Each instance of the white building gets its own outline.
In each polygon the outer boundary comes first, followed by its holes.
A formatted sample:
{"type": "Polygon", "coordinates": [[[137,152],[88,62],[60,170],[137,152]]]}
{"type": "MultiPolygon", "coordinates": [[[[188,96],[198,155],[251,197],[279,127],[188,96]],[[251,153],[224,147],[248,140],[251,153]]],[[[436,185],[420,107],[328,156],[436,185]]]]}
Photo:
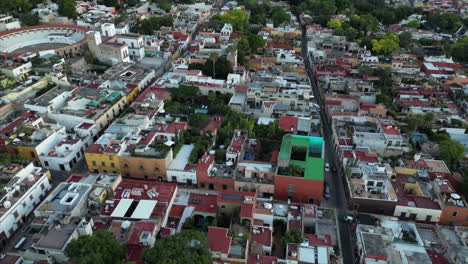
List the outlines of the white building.
{"type": "Polygon", "coordinates": [[[191,167],[186,165],[190,164],[189,163],[189,159],[192,152],[195,146],[192,144],[188,145],[183,145],[179,151],[175,159],[171,163],[169,167],[166,172],[167,174],[167,180],[170,182],[174,182],[192,184],[197,184],[196,170],[196,166],[191,167]]]}
{"type": "Polygon", "coordinates": [[[227,41],[229,40],[231,35],[233,31],[233,28],[231,24],[227,23],[226,23],[221,30],[220,35],[221,35],[220,38],[221,41],[227,41]]]}
{"type": "Polygon", "coordinates": [[[4,188],[4,192],[3,197],[0,198],[0,243],[2,246],[4,241],[11,237],[21,224],[25,222],[26,218],[40,202],[51,188],[49,180],[50,175],[49,171],[35,166],[32,162],[14,175],[7,185],[4,188]]]}
{"type": "Polygon", "coordinates": [[[0,15],[0,32],[9,30],[21,28],[21,25],[18,19],[14,18],[10,15],[0,15]]]}
{"type": "Polygon", "coordinates": [[[62,133],[56,132],[50,136],[36,147],[37,152],[39,156],[39,159],[43,167],[55,170],[70,171],[74,166],[83,156],[86,145],[92,140],[89,138],[78,138],[62,133]]]}
{"type": "Polygon", "coordinates": [[[119,43],[123,43],[127,44],[129,51],[130,57],[133,59],[140,59],[144,57],[145,57],[144,46],[144,41],[142,36],[135,34],[120,34],[116,36],[116,42],[119,43]]]}

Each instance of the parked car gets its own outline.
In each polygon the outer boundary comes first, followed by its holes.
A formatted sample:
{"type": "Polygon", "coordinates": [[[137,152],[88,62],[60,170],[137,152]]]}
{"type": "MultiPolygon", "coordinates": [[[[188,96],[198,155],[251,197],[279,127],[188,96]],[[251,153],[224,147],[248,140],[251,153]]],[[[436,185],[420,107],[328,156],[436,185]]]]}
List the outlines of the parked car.
{"type": "Polygon", "coordinates": [[[327,199],[329,199],[331,197],[331,193],[330,188],[328,184],[328,183],[325,182],[324,198],[327,199]]]}
{"type": "Polygon", "coordinates": [[[328,172],[330,171],[330,166],[328,162],[325,164],[325,171],[328,172]]]}

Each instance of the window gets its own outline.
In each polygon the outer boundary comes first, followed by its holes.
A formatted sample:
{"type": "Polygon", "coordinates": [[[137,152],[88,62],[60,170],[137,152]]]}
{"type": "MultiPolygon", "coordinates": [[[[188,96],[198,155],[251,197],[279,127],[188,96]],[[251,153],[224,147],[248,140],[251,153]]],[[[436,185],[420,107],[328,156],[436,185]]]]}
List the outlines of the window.
{"type": "Polygon", "coordinates": [[[403,218],[407,217],[406,216],[406,212],[402,212],[400,216],[403,218]]]}
{"type": "Polygon", "coordinates": [[[377,182],[376,186],[378,187],[382,187],[383,186],[383,182],[377,182]]]}
{"type": "Polygon", "coordinates": [[[222,187],[223,190],[226,190],[227,189],[227,185],[225,184],[223,184],[222,187]]]}
{"type": "Polygon", "coordinates": [[[124,164],[124,168],[128,168],[129,167],[128,164],[124,164]]]}
{"type": "MultiPolygon", "coordinates": [[[[205,183],[201,183],[200,186],[201,188],[205,188],[205,183]]],[[[468,221],[468,220],[467,219],[467,221],[468,221]]]]}
{"type": "Polygon", "coordinates": [[[113,155],[109,155],[109,160],[113,160],[113,155]]]}
{"type": "Polygon", "coordinates": [[[96,161],[92,161],[92,165],[94,166],[98,165],[96,163],[96,161]]]}
{"type": "Polygon", "coordinates": [[[36,158],[35,152],[34,151],[30,151],[30,154],[32,158],[36,158]]]}
{"type": "Polygon", "coordinates": [[[17,211],[16,210],[13,214],[15,219],[18,218],[19,215],[17,211]]]}
{"type": "Polygon", "coordinates": [[[452,217],[456,217],[458,214],[457,210],[456,212],[455,210],[452,214],[452,217]]]}
{"type": "Polygon", "coordinates": [[[368,181],[367,184],[367,186],[374,186],[374,182],[372,181],[368,181]]]}
{"type": "Polygon", "coordinates": [[[105,162],[101,162],[102,166],[106,166],[106,163],[105,162]]]}
{"type": "Polygon", "coordinates": [[[155,169],[154,167],[154,171],[159,172],[160,172],[160,169],[156,167],[155,169]]]}
{"type": "Polygon", "coordinates": [[[221,205],[222,210],[223,209],[227,207],[225,205],[221,205]]]}
{"type": "Polygon", "coordinates": [[[139,169],[141,170],[145,170],[144,166],[142,165],[140,165],[139,169]]]}
{"type": "Polygon", "coordinates": [[[427,223],[428,222],[431,221],[432,216],[431,215],[427,215],[426,218],[427,223]]]}
{"type": "Polygon", "coordinates": [[[47,168],[49,165],[48,161],[44,161],[44,164],[47,168]]]}
{"type": "Polygon", "coordinates": [[[43,184],[42,182],[40,186],[41,190],[44,190],[45,188],[44,182],[43,184]]]}
{"type": "Polygon", "coordinates": [[[114,168],[115,168],[115,163],[111,162],[111,167],[114,168]]]}

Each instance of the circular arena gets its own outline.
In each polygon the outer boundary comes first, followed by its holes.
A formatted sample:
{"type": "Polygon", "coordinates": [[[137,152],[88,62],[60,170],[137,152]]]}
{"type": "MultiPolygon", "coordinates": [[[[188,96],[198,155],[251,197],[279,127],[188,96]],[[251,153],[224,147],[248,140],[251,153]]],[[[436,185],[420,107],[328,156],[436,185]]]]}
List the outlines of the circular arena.
{"type": "Polygon", "coordinates": [[[55,50],[55,53],[59,55],[74,55],[82,52],[86,43],[86,33],[90,30],[89,28],[73,25],[38,25],[11,30],[3,32],[0,32],[0,52],[4,55],[19,55],[28,52],[36,52],[48,50],[55,50]]]}

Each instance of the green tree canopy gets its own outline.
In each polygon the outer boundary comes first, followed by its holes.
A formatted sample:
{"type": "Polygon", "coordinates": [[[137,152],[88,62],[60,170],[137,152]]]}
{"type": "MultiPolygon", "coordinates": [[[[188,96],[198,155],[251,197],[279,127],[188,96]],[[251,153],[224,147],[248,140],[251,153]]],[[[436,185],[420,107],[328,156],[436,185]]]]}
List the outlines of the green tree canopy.
{"type": "Polygon", "coordinates": [[[373,39],[372,42],[373,50],[377,52],[382,53],[388,54],[394,51],[396,51],[400,49],[398,36],[395,33],[391,32],[387,32],[381,36],[377,39],[373,39]]]}
{"type": "Polygon", "coordinates": [[[406,116],[405,121],[407,125],[408,130],[412,131],[428,129],[431,125],[435,116],[431,113],[427,113],[425,114],[411,114],[406,116]]]}
{"type": "Polygon", "coordinates": [[[78,14],[77,15],[76,8],[76,2],[73,0],[59,0],[56,2],[58,6],[58,13],[63,16],[65,16],[69,18],[76,18],[78,14]]]}
{"type": "Polygon", "coordinates": [[[167,12],[169,12],[171,9],[171,2],[168,0],[157,0],[157,5],[163,10],[167,12]]]}
{"type": "Polygon", "coordinates": [[[282,241],[284,245],[287,245],[289,243],[297,243],[302,242],[302,236],[300,232],[294,229],[289,229],[291,230],[286,231],[282,238],[282,241]]]}
{"type": "Polygon", "coordinates": [[[109,231],[99,230],[90,236],[82,236],[77,239],[69,243],[65,250],[66,255],[71,259],[73,263],[80,264],[87,264],[91,263],[96,264],[121,263],[125,263],[125,248],[120,245],[113,237],[109,231]]]}
{"type": "Polygon", "coordinates": [[[400,44],[401,47],[405,48],[409,48],[412,41],[412,33],[407,31],[403,31],[405,32],[401,32],[398,36],[400,44]]]}
{"type": "Polygon", "coordinates": [[[468,63],[468,37],[465,37],[458,39],[458,41],[454,44],[452,46],[451,52],[450,52],[452,56],[456,61],[464,63],[468,63]]]}
{"type": "Polygon", "coordinates": [[[333,18],[328,21],[327,25],[329,28],[336,29],[341,28],[342,24],[340,20],[336,18],[333,18]]]}
{"type": "Polygon", "coordinates": [[[192,115],[189,117],[189,125],[195,130],[200,130],[206,127],[209,121],[208,116],[205,114],[201,113],[197,113],[192,115]]]}
{"type": "Polygon", "coordinates": [[[138,28],[138,32],[142,34],[150,35],[154,33],[154,31],[159,29],[164,26],[169,27],[173,26],[173,18],[169,16],[157,16],[147,19],[143,20],[141,23],[140,27],[138,28]]]}
{"type": "Polygon", "coordinates": [[[290,16],[290,15],[280,8],[274,8],[272,12],[272,19],[275,27],[279,26],[281,23],[289,21],[291,17],[290,16]]]}
{"type": "Polygon", "coordinates": [[[416,20],[412,20],[410,21],[405,25],[412,28],[416,28],[416,29],[420,27],[421,26],[419,22],[416,20]]]}
{"type": "Polygon", "coordinates": [[[143,257],[144,263],[149,264],[154,264],[158,263],[163,264],[184,264],[188,263],[205,264],[212,264],[212,256],[208,248],[208,243],[205,235],[197,231],[187,230],[188,231],[183,231],[177,234],[168,236],[161,239],[156,242],[153,248],[145,250],[143,257]]]}
{"type": "Polygon", "coordinates": [[[463,158],[464,154],[464,146],[451,139],[445,139],[447,140],[440,141],[439,144],[439,153],[440,157],[447,165],[447,166],[453,170],[457,167],[459,161],[463,158]]]}
{"type": "Polygon", "coordinates": [[[193,103],[200,95],[199,89],[197,86],[185,85],[181,85],[177,88],[172,88],[168,89],[169,92],[171,96],[172,101],[173,101],[186,104],[187,103],[193,103]]]}
{"type": "Polygon", "coordinates": [[[195,63],[189,64],[189,69],[192,70],[201,70],[205,75],[210,76],[217,79],[222,79],[226,80],[228,75],[233,72],[233,70],[232,66],[226,56],[222,56],[218,57],[214,56],[211,56],[204,64],[200,63],[195,63]]]}
{"type": "Polygon", "coordinates": [[[245,30],[248,24],[248,19],[249,19],[247,15],[243,10],[237,9],[233,9],[221,15],[220,18],[221,22],[226,23],[228,23],[232,25],[234,30],[245,30]]]}

